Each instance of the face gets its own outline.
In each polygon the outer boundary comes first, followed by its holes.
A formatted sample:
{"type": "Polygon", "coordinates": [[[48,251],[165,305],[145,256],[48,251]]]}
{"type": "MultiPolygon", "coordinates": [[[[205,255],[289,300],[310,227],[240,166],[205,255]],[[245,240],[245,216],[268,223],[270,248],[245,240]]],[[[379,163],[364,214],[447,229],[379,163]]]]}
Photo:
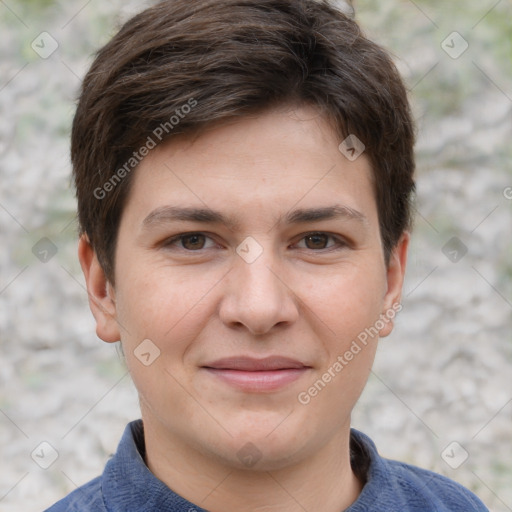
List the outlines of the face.
{"type": "Polygon", "coordinates": [[[93,253],[82,239],[81,260],[88,283],[99,336],[108,342],[121,339],[130,373],[139,392],[144,421],[172,441],[225,464],[239,467],[244,464],[244,450],[257,451],[262,467],[270,469],[306,459],[349,431],[351,411],[365,384],[372,365],[378,337],[389,334],[400,297],[408,238],[405,234],[391,256],[389,267],[385,265],[371,180],[371,168],[364,154],[351,162],[338,149],[340,142],[329,126],[312,108],[268,112],[214,128],[194,139],[175,139],[154,149],[137,168],[121,221],[116,252],[115,287],[105,286],[104,277],[93,253]]]}

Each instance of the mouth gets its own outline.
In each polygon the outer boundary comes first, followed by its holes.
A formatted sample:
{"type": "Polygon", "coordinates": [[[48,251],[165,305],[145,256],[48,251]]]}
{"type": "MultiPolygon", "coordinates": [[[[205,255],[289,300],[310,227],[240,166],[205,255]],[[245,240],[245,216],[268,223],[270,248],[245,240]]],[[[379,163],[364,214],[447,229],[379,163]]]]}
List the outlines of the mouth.
{"type": "Polygon", "coordinates": [[[222,359],[207,364],[201,367],[212,376],[231,386],[247,392],[266,392],[278,390],[295,381],[307,373],[312,367],[297,360],[279,356],[268,357],[261,359],[241,356],[222,359]]]}

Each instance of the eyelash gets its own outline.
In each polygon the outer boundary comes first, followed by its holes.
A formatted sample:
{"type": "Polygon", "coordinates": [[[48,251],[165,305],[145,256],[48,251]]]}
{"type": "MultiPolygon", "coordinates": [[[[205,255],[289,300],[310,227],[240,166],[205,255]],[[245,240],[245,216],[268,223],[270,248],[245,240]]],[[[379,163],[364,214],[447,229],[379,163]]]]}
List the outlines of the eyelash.
{"type": "MultiPolygon", "coordinates": [[[[325,235],[336,242],[337,247],[328,247],[316,250],[314,249],[309,249],[311,251],[317,253],[343,249],[349,246],[350,244],[342,238],[339,237],[326,232],[314,231],[303,234],[299,241],[300,242],[308,237],[316,235],[325,235]]],[[[211,240],[213,239],[205,233],[201,232],[190,232],[186,233],[182,233],[166,240],[161,244],[165,248],[172,248],[173,244],[182,240],[188,237],[191,237],[195,235],[202,235],[211,240]]],[[[199,253],[207,249],[202,248],[197,250],[190,250],[180,246],[178,249],[189,253],[199,253]]],[[[300,248],[307,250],[309,248],[300,248]]]]}

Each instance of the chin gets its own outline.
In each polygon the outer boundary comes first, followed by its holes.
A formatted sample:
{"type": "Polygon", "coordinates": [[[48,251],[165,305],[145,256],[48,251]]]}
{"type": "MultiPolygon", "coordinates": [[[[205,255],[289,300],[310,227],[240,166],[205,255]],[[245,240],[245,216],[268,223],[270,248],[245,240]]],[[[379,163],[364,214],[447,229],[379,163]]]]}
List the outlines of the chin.
{"type": "MultiPolygon", "coordinates": [[[[307,445],[311,445],[311,438],[306,437],[303,429],[286,428],[282,425],[275,428],[280,423],[270,422],[266,424],[259,424],[257,428],[248,429],[244,428],[235,433],[231,430],[233,437],[225,440],[229,443],[228,448],[217,446],[225,459],[225,463],[236,468],[257,471],[273,471],[285,468],[300,461],[308,455],[308,449],[307,445]]],[[[311,451],[315,450],[310,446],[311,451]]]]}
{"type": "Polygon", "coordinates": [[[270,442],[268,439],[262,439],[258,441],[244,441],[237,439],[228,449],[224,448],[220,456],[226,465],[236,469],[257,472],[261,472],[274,471],[284,469],[300,462],[306,455],[303,446],[296,443],[291,442],[290,439],[270,442]]]}

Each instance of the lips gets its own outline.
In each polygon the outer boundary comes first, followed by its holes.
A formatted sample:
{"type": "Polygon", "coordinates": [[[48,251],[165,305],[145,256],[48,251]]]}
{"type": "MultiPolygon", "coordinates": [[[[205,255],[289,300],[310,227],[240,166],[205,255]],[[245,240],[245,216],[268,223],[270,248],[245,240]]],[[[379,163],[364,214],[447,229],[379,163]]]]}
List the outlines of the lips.
{"type": "Polygon", "coordinates": [[[270,392],[280,389],[302,377],[311,367],[299,361],[287,357],[275,356],[259,359],[241,356],[221,359],[207,364],[202,367],[210,375],[226,384],[246,392],[270,392]]]}
{"type": "Polygon", "coordinates": [[[299,361],[285,357],[279,356],[273,356],[261,359],[241,356],[242,357],[233,357],[221,359],[203,366],[203,367],[221,370],[233,370],[254,372],[261,371],[269,371],[304,368],[308,366],[299,361]]]}

